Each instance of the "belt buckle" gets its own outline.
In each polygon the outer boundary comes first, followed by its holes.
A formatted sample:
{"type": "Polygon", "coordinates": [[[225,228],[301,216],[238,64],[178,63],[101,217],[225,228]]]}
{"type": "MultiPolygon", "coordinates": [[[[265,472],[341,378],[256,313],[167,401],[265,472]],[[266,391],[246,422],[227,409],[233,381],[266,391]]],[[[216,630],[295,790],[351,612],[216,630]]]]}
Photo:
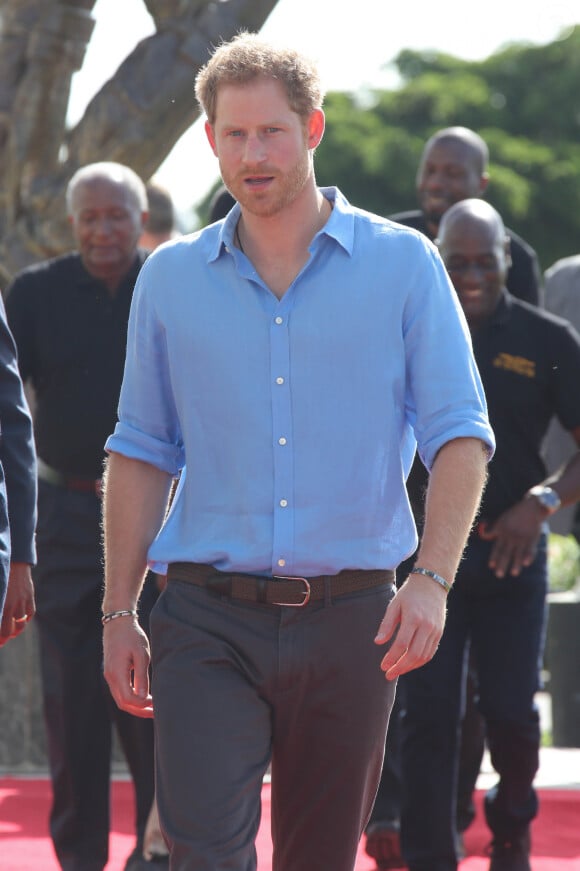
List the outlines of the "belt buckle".
{"type": "Polygon", "coordinates": [[[272,602],[272,604],[287,607],[297,607],[299,608],[304,606],[309,602],[311,594],[311,586],[307,579],[303,577],[291,576],[272,576],[277,580],[282,580],[299,581],[303,583],[305,588],[302,594],[304,597],[303,601],[296,603],[272,602]]]}

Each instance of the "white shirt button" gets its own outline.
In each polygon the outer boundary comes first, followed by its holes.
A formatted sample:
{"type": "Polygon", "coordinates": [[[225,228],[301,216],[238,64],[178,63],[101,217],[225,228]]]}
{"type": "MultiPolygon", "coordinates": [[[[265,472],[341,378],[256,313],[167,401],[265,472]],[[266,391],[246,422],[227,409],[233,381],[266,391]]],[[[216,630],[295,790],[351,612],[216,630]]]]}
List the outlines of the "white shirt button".
{"type": "Polygon", "coordinates": [[[277,377],[276,380],[276,384],[280,385],[284,384],[284,378],[282,377],[277,377]]]}
{"type": "Polygon", "coordinates": [[[287,564],[286,563],[285,559],[278,559],[277,564],[279,567],[283,567],[287,564]]]}
{"type": "Polygon", "coordinates": [[[283,323],[283,319],[281,316],[277,316],[275,319],[275,323],[278,325],[282,324],[283,323]]]}
{"type": "Polygon", "coordinates": [[[279,503],[280,505],[280,507],[287,507],[288,503],[289,502],[285,499],[281,499],[279,503]]]}
{"type": "Polygon", "coordinates": [[[279,445],[283,446],[287,444],[287,439],[284,437],[280,437],[278,440],[279,445]]]}

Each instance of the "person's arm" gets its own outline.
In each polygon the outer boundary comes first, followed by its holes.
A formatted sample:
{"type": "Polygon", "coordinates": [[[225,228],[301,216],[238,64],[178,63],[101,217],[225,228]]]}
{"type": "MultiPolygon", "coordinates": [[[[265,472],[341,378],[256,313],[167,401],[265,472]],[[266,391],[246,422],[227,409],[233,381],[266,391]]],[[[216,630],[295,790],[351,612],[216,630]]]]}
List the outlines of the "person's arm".
{"type": "MultiPolygon", "coordinates": [[[[434,572],[452,584],[471,528],[478,509],[486,478],[487,448],[479,439],[459,438],[446,443],[438,453],[432,467],[426,496],[424,529],[415,565],[434,572]]],[[[444,628],[446,612],[446,590],[430,577],[411,573],[388,606],[375,641],[379,644],[393,641],[381,665],[387,679],[393,679],[428,662],[436,651],[444,628]]]]}
{"type": "MultiPolygon", "coordinates": [[[[528,491],[521,500],[507,510],[491,525],[480,530],[481,538],[494,542],[489,559],[489,565],[497,577],[518,576],[522,569],[532,563],[544,523],[551,513],[528,491]]],[[[580,452],[578,450],[564,467],[541,483],[552,488],[559,496],[562,507],[580,501],[580,452]]],[[[580,426],[571,433],[578,445],[580,445],[580,426]]]]}
{"type": "MultiPolygon", "coordinates": [[[[166,514],[172,478],[168,473],[152,465],[112,452],[108,459],[105,476],[104,499],[105,587],[103,614],[136,610],[147,566],[147,551],[162,524],[166,514]]],[[[149,690],[148,670],[150,658],[148,640],[136,617],[120,616],[106,623],[103,630],[104,646],[104,673],[114,699],[121,709],[142,717],[153,717],[153,705],[149,690]]]]}
{"type": "Polygon", "coordinates": [[[36,558],[34,538],[36,519],[37,478],[36,473],[36,459],[32,429],[32,422],[18,369],[16,346],[6,321],[4,306],[0,296],[0,460],[4,469],[11,540],[11,559],[6,598],[0,628],[0,647],[23,630],[35,614],[35,601],[31,570],[36,558]]]}

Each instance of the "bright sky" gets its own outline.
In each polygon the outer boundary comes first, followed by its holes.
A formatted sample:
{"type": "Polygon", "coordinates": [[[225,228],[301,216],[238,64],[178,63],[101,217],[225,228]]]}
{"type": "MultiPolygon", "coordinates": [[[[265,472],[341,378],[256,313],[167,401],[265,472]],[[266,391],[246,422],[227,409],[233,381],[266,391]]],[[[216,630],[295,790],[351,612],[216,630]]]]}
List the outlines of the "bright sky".
{"type": "MultiPolygon", "coordinates": [[[[579,0],[484,0],[479,4],[468,5],[462,0],[354,0],[351,12],[347,3],[334,0],[279,0],[262,30],[264,34],[305,51],[317,61],[327,90],[356,91],[365,87],[393,87],[396,79],[386,66],[404,48],[441,50],[466,59],[483,59],[506,43],[517,42],[547,43],[555,39],[564,29],[580,22],[579,0]]],[[[153,24],[142,0],[97,0],[94,11],[96,25],[83,68],[73,79],[69,119],[73,122],[81,116],[88,101],[112,74],[138,41],[153,32],[153,24]]],[[[157,179],[170,190],[180,211],[188,210],[205,195],[219,175],[217,163],[207,144],[201,123],[197,122],[182,138],[156,174],[157,179]]]]}

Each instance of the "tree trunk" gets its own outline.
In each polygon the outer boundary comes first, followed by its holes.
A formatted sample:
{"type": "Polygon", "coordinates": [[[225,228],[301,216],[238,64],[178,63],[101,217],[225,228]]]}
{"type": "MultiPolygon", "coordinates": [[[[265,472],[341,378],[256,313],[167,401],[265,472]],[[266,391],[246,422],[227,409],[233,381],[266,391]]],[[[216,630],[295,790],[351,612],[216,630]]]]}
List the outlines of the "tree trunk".
{"type": "Polygon", "coordinates": [[[72,76],[82,65],[94,25],[93,10],[96,0],[0,0],[0,267],[2,283],[27,264],[71,250],[73,244],[65,211],[65,190],[69,177],[81,166],[98,160],[114,160],[131,166],[145,181],[152,176],[181,136],[199,115],[193,84],[198,70],[208,59],[211,46],[228,39],[241,29],[258,31],[276,4],[273,0],[143,0],[156,25],[156,33],[140,42],[89,104],[82,119],[71,131],[65,128],[72,76]]]}

